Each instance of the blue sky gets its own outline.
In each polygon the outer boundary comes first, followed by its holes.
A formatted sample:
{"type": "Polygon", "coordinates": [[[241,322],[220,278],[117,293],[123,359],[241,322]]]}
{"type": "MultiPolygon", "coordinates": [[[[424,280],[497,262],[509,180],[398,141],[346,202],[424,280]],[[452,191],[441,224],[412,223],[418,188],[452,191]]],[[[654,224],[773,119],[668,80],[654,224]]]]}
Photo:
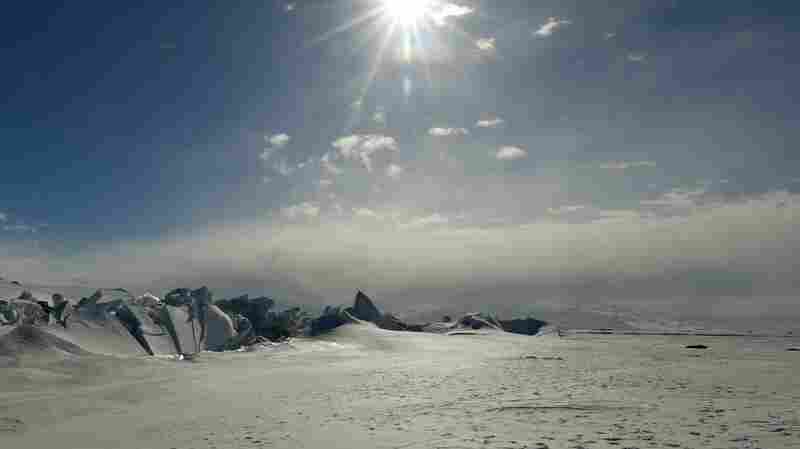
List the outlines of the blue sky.
{"type": "MultiPolygon", "coordinates": [[[[708,273],[718,287],[698,289],[696,281],[679,278],[668,297],[730,297],[730,285],[755,285],[741,295],[782,298],[797,296],[792,271],[800,180],[798,141],[800,58],[797,54],[799,6],[792,2],[618,1],[610,7],[596,2],[544,1],[415,1],[418,10],[403,9],[382,0],[222,3],[201,1],[137,6],[20,3],[7,7],[0,22],[0,92],[4,101],[0,109],[0,270],[42,282],[88,281],[165,287],[209,277],[224,290],[240,285],[269,290],[278,282],[298,296],[330,297],[364,285],[388,297],[409,297],[408,290],[458,285],[563,285],[590,280],[674,278],[675,269],[708,273]]],[[[641,298],[648,289],[632,283],[631,297],[641,298]]],[[[562,297],[549,286],[548,300],[562,297]]],[[[612,288],[607,296],[627,296],[612,288]]]]}

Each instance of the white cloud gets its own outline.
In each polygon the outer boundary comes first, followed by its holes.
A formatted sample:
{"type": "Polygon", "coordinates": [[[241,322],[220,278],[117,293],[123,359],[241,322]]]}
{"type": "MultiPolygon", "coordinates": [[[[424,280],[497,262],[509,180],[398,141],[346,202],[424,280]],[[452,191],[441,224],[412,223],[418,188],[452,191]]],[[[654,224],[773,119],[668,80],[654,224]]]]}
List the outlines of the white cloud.
{"type": "Polygon", "coordinates": [[[526,150],[513,146],[505,146],[498,149],[494,155],[496,159],[506,161],[515,160],[527,157],[528,154],[526,150]]]}
{"type": "Polygon", "coordinates": [[[623,170],[631,168],[650,167],[652,168],[657,166],[656,162],[650,161],[611,161],[613,162],[608,162],[598,165],[598,168],[604,169],[619,170],[623,170]]]}
{"type": "Polygon", "coordinates": [[[293,3],[287,3],[285,6],[285,11],[288,12],[293,12],[296,8],[296,3],[292,2],[293,3]]]}
{"type": "Polygon", "coordinates": [[[609,39],[613,39],[616,35],[616,33],[611,32],[607,32],[605,33],[604,34],[604,39],[609,40],[609,39]]]}
{"type": "Polygon", "coordinates": [[[342,137],[332,142],[332,146],[337,149],[343,158],[360,162],[368,171],[372,172],[372,156],[379,152],[386,151],[398,151],[398,144],[394,138],[387,136],[374,134],[368,135],[354,135],[342,137]]]}
{"type": "Polygon", "coordinates": [[[328,179],[321,179],[319,182],[320,187],[325,188],[332,186],[334,182],[332,180],[328,179]]]}
{"type": "Polygon", "coordinates": [[[308,202],[304,202],[298,204],[289,206],[281,209],[281,215],[285,218],[292,220],[307,218],[315,218],[319,216],[320,212],[320,207],[316,204],[308,202]]]}
{"type": "Polygon", "coordinates": [[[272,178],[268,176],[264,176],[263,178],[262,176],[262,183],[267,184],[271,182],[272,180],[272,178]]]}
{"type": "Polygon", "coordinates": [[[449,17],[461,17],[473,13],[475,9],[465,6],[463,6],[452,3],[436,3],[430,12],[431,17],[437,25],[442,26],[446,24],[446,19],[449,17]]]}
{"type": "Polygon", "coordinates": [[[429,135],[439,137],[455,136],[464,135],[468,135],[469,131],[464,128],[445,128],[436,127],[429,129],[429,135]]]}
{"type": "Polygon", "coordinates": [[[496,48],[496,39],[492,37],[493,38],[480,38],[475,41],[475,44],[477,48],[483,51],[494,51],[496,48]]]}
{"type": "Polygon", "coordinates": [[[534,32],[535,35],[542,37],[547,37],[552,35],[556,31],[560,28],[571,24],[572,22],[568,20],[562,20],[558,18],[554,17],[550,17],[539,29],[534,32]]]}
{"type": "Polygon", "coordinates": [[[8,221],[8,216],[6,213],[2,212],[0,212],[0,222],[4,222],[8,221]]]}
{"type": "Polygon", "coordinates": [[[399,177],[404,172],[404,168],[398,165],[395,164],[391,164],[386,167],[386,175],[390,177],[395,178],[399,177]]]}
{"type": "Polygon", "coordinates": [[[277,149],[279,149],[287,145],[291,141],[291,137],[287,134],[283,133],[279,133],[271,136],[265,136],[265,141],[277,149]]]}
{"type": "Polygon", "coordinates": [[[645,62],[648,56],[647,54],[643,53],[630,53],[627,55],[627,59],[632,62],[645,62]]]}
{"type": "Polygon", "coordinates": [[[503,124],[504,124],[504,120],[499,117],[494,117],[496,118],[485,119],[477,121],[475,126],[481,128],[496,128],[503,124]]]}
{"type": "Polygon", "coordinates": [[[387,121],[386,114],[384,111],[376,111],[373,115],[372,120],[376,123],[380,125],[386,125],[387,121]]]}

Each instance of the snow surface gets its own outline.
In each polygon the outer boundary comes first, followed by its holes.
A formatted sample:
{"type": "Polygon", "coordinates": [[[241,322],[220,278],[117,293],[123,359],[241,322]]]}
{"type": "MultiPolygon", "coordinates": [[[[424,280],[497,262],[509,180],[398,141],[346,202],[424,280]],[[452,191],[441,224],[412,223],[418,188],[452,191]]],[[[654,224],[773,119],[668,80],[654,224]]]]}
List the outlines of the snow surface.
{"type": "Polygon", "coordinates": [[[718,337],[612,336],[530,337],[507,334],[453,336],[385,331],[365,324],[345,326],[322,338],[304,339],[260,351],[200,354],[188,362],[166,357],[83,355],[23,346],[0,360],[0,447],[101,449],[278,448],[666,448],[800,448],[800,353],[785,351],[798,340],[718,337]],[[709,350],[688,350],[685,344],[708,344],[709,350]]]}

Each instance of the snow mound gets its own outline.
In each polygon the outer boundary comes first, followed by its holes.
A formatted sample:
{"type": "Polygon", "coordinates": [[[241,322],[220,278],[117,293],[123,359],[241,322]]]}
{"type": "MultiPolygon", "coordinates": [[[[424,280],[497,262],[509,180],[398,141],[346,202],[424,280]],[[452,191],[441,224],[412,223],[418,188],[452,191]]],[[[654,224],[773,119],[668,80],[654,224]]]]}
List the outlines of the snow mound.
{"type": "Polygon", "coordinates": [[[52,356],[87,355],[90,353],[77,345],[65,339],[47,332],[47,330],[39,327],[26,325],[20,325],[4,335],[0,336],[0,357],[4,357],[15,359],[24,355],[34,354],[38,356],[52,356]]]}

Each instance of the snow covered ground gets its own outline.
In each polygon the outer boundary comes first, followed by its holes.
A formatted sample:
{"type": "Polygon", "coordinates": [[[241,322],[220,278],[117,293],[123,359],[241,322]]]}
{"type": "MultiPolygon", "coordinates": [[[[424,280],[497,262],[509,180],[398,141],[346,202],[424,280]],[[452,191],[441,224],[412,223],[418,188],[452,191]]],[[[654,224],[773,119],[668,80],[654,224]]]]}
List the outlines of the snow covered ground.
{"type": "Polygon", "coordinates": [[[717,337],[614,336],[530,337],[508,334],[452,336],[384,331],[369,325],[348,325],[320,339],[303,339],[253,352],[204,353],[190,363],[163,356],[85,356],[39,346],[0,358],[0,447],[101,449],[314,448],[794,448],[800,447],[800,355],[785,349],[800,345],[796,340],[717,337]],[[686,350],[685,344],[708,344],[708,350],[686,350]]]}

